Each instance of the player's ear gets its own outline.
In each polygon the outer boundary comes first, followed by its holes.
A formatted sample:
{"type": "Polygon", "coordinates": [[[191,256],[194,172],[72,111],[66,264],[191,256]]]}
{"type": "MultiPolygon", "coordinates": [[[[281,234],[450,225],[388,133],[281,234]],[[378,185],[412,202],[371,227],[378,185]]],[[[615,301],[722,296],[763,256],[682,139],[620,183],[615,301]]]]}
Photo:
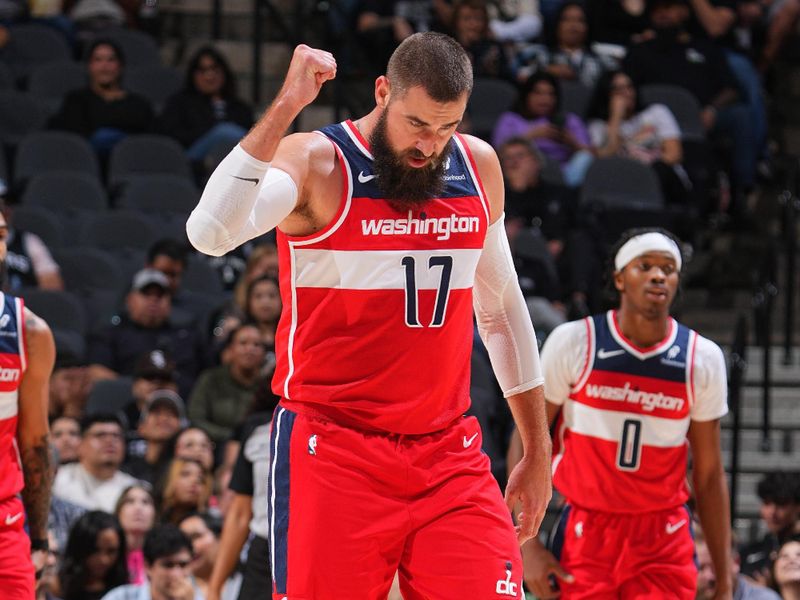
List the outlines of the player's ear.
{"type": "Polygon", "coordinates": [[[619,293],[624,291],[623,273],[621,270],[615,272],[613,277],[614,279],[614,284],[615,288],[619,293]]]}
{"type": "Polygon", "coordinates": [[[388,78],[383,75],[376,79],[375,86],[375,100],[378,107],[385,109],[388,105],[391,93],[391,87],[388,78]]]}

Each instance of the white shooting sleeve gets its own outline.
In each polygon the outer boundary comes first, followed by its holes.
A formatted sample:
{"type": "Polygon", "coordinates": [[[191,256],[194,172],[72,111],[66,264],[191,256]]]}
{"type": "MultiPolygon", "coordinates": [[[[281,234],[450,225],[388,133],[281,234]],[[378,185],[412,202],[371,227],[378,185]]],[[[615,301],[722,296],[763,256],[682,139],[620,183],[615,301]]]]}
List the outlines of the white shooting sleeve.
{"type": "Polygon", "coordinates": [[[488,228],[485,244],[477,266],[473,291],[473,302],[477,320],[479,333],[487,349],[493,369],[505,398],[534,388],[544,383],[536,338],[528,309],[520,288],[505,230],[504,215],[488,228]]]}
{"type": "Polygon", "coordinates": [[[294,210],[297,200],[297,186],[287,172],[277,168],[270,168],[270,163],[258,160],[237,145],[218,166],[209,178],[197,207],[193,210],[187,221],[186,228],[188,239],[197,250],[212,256],[221,256],[249,240],[273,229],[294,210]]]}

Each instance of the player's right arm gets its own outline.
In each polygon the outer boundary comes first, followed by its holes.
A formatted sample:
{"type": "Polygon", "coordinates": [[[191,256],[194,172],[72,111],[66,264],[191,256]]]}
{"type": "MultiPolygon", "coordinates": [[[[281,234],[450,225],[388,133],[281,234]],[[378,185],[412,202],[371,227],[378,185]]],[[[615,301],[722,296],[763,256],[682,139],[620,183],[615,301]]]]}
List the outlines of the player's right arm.
{"type": "Polygon", "coordinates": [[[315,156],[324,140],[313,134],[297,134],[283,138],[284,134],[301,111],[317,97],[322,85],[336,76],[336,61],[330,53],[300,44],[295,50],[283,85],[274,102],[252,129],[219,165],[211,175],[198,204],[187,221],[186,229],[188,238],[194,247],[208,255],[221,256],[248,240],[279,226],[294,234],[303,233],[307,225],[302,219],[310,210],[305,204],[310,196],[309,175],[316,164],[315,156]]]}

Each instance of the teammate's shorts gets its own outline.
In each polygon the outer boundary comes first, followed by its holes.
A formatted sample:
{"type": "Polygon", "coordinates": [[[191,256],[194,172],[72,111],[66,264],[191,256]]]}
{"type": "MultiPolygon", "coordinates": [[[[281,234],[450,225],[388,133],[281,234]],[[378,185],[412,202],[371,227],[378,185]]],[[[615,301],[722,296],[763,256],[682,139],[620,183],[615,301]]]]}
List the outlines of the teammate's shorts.
{"type": "Polygon", "coordinates": [[[16,497],[11,497],[0,502],[0,596],[4,600],[32,600],[35,596],[35,580],[34,569],[31,557],[30,540],[24,529],[25,513],[23,505],[20,499],[16,497]]]}
{"type": "Polygon", "coordinates": [[[270,479],[268,491],[274,600],[386,600],[394,575],[398,570],[404,600],[477,600],[522,598],[522,571],[520,551],[509,512],[489,468],[489,459],[481,450],[481,436],[477,419],[465,416],[438,433],[413,436],[380,434],[355,430],[324,420],[295,413],[279,405],[272,422],[270,479]]]}
{"type": "Polygon", "coordinates": [[[636,515],[629,515],[591,511],[567,504],[551,540],[552,550],[566,571],[575,577],[573,585],[558,581],[562,600],[590,599],[597,600],[632,600],[667,599],[694,600],[696,593],[697,568],[694,560],[694,545],[690,512],[683,506],[660,511],[636,515]]]}

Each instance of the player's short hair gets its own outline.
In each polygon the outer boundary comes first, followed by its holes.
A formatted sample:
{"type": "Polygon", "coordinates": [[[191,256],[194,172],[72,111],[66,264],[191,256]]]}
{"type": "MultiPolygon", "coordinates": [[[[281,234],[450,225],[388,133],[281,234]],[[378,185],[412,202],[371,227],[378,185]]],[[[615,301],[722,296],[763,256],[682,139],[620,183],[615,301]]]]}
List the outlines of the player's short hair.
{"type": "MultiPolygon", "coordinates": [[[[615,257],[624,244],[635,237],[649,233],[659,233],[669,238],[676,244],[681,255],[681,262],[685,263],[685,258],[681,249],[681,240],[671,232],[661,227],[643,227],[641,228],[633,228],[626,230],[610,249],[607,258],[607,265],[605,271],[605,293],[606,299],[611,307],[618,307],[620,302],[620,295],[614,284],[614,276],[617,271],[615,264],[615,257]]],[[[673,307],[681,296],[680,282],[675,298],[673,301],[673,307]]],[[[679,278],[679,282],[682,281],[681,273],[678,273],[679,278]]]]}
{"type": "Polygon", "coordinates": [[[457,100],[465,93],[470,94],[473,86],[473,71],[469,57],[463,47],[453,38],[445,34],[433,32],[416,33],[405,39],[393,53],[389,60],[386,75],[395,93],[402,97],[411,87],[421,86],[431,98],[438,102],[449,102],[457,100]]]}
{"type": "Polygon", "coordinates": [[[793,471],[777,471],[768,473],[757,483],[757,495],[763,503],[773,503],[779,505],[796,504],[800,504],[800,473],[793,471]]]}

